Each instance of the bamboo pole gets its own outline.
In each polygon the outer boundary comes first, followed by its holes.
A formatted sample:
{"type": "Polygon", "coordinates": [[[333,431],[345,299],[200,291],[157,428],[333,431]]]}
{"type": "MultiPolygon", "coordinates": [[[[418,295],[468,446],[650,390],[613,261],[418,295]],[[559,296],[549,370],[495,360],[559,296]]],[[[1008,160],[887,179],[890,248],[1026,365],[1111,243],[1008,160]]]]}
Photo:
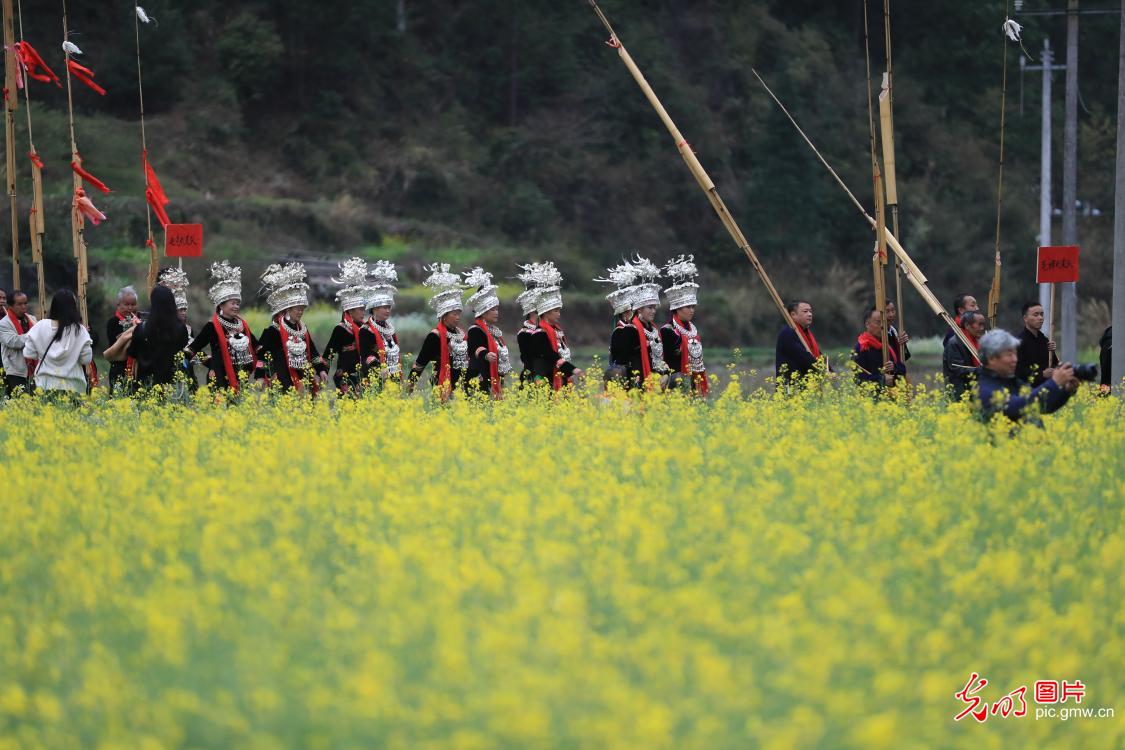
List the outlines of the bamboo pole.
{"type": "MultiPolygon", "coordinates": [[[[784,303],[758,257],[724,203],[715,186],[688,143],[671,118],[616,34],[610,23],[595,0],[589,0],[591,6],[611,36],[608,44],[617,50],[621,59],[673,138],[677,148],[692,174],[735,243],[747,256],[786,323],[796,331],[797,327],[788,312],[784,303]]],[[[812,351],[802,335],[797,336],[807,351],[812,351]]]]}
{"type": "MultiPolygon", "coordinates": [[[[87,251],[84,236],[84,222],[77,205],[78,192],[81,187],[81,177],[76,173],[73,173],[73,190],[71,220],[73,253],[77,263],[77,288],[80,310],[85,325],[89,326],[87,303],[88,266],[87,251]]],[[[81,158],[77,149],[75,134],[74,113],[72,95],[72,79],[69,68],[70,54],[64,50],[65,62],[69,130],[72,162],[81,165],[81,158]]],[[[64,0],[63,7],[63,20],[64,40],[69,38],[66,4],[64,0]]]]}
{"type": "Polygon", "coordinates": [[[15,112],[18,107],[17,81],[17,65],[14,33],[12,0],[2,0],[2,17],[4,53],[4,89],[7,186],[10,203],[12,268],[13,288],[20,288],[20,261],[18,207],[15,146],[15,112]]]}
{"type": "MultiPolygon", "coordinates": [[[[45,232],[42,177],[38,154],[34,141],[32,123],[30,95],[30,81],[24,79],[25,108],[31,166],[33,197],[29,219],[29,229],[33,261],[36,267],[38,289],[39,311],[40,317],[45,317],[47,313],[46,290],[43,250],[43,239],[45,232]]],[[[22,18],[22,2],[17,0],[17,12],[20,42],[24,41],[22,18]]]]}
{"type": "MultiPolygon", "coordinates": [[[[899,219],[899,202],[898,198],[894,138],[893,102],[894,97],[890,10],[890,0],[884,0],[884,26],[886,69],[884,73],[883,84],[879,98],[880,106],[884,175],[886,183],[887,201],[891,212],[894,236],[900,236],[899,219]]],[[[902,297],[901,266],[897,261],[894,265],[897,320],[898,324],[897,329],[900,334],[905,331],[905,317],[902,297]]]]}
{"type": "Polygon", "coordinates": [[[877,155],[875,119],[873,102],[869,43],[868,2],[864,0],[865,59],[867,76],[866,85],[870,135],[870,149],[876,216],[876,249],[874,267],[874,282],[876,301],[876,306],[880,313],[881,327],[882,364],[885,368],[889,359],[887,321],[885,315],[886,302],[885,291],[885,266],[887,262],[887,239],[884,186],[877,155]]]}
{"type": "MultiPolygon", "coordinates": [[[[140,22],[139,3],[135,1],[135,8],[134,17],[138,82],[138,89],[140,113],[140,127],[144,164],[147,165],[147,148],[143,91],[143,85],[139,28],[140,22]]],[[[149,290],[155,286],[158,269],[157,249],[154,240],[152,225],[152,210],[147,201],[147,196],[149,187],[148,176],[148,169],[143,166],[145,183],[146,197],[147,246],[150,250],[150,262],[148,271],[147,282],[149,290]]],[[[182,258],[179,265],[182,269],[182,258]]]]}
{"type": "MultiPolygon", "coordinates": [[[[903,274],[930,308],[932,312],[942,318],[971,352],[976,353],[976,348],[926,285],[927,279],[920,269],[914,262],[894,234],[888,231],[886,234],[888,246],[896,255],[902,265],[903,274]]],[[[850,199],[852,203],[873,228],[877,228],[877,222],[866,210],[798,124],[792,115],[755,69],[750,70],[791,123],[822,164],[850,199]]]]}
{"type": "MultiPolygon", "coordinates": [[[[1001,33],[1002,51],[1002,86],[999,149],[999,158],[997,188],[997,205],[995,231],[994,266],[993,280],[990,286],[987,308],[990,329],[996,327],[1000,302],[1001,282],[1001,255],[1000,248],[1003,193],[1004,144],[1005,132],[1006,98],[1007,76],[1007,42],[1006,33],[1001,33]]],[[[1049,71],[1044,71],[1044,75],[1050,75],[1049,71]]]]}

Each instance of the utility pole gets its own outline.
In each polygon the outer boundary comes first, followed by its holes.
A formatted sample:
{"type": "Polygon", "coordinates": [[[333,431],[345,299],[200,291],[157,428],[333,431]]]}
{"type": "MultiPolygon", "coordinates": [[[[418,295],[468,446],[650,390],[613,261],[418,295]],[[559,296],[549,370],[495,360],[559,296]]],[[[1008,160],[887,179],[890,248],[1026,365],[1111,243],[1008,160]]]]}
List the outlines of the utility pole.
{"type": "MultiPolygon", "coordinates": [[[[1115,182],[1114,253],[1112,307],[1111,321],[1113,326],[1111,353],[1111,373],[1114,384],[1120,384],[1125,373],[1125,0],[1122,0],[1122,9],[1120,20],[1118,107],[1115,182]]],[[[1125,388],[1118,386],[1116,390],[1119,396],[1125,397],[1125,388]]]]}
{"type": "MultiPolygon", "coordinates": [[[[1067,19],[1066,77],[1063,170],[1063,242],[1067,245],[1078,245],[1077,224],[1077,155],[1078,61],[1079,0],[1068,0],[1067,19]]],[[[1061,360],[1073,362],[1077,359],[1077,296],[1076,283],[1063,283],[1061,291],[1061,360]]]]}
{"type": "MultiPolygon", "coordinates": [[[[1053,205],[1052,196],[1052,72],[1065,70],[1065,66],[1052,64],[1053,54],[1048,37],[1043,38],[1042,65],[1027,65],[1025,57],[1021,56],[1021,74],[1025,71],[1042,71],[1043,76],[1042,87],[1041,118],[1040,222],[1039,239],[1039,246],[1051,246],[1053,205]]],[[[1039,293],[1039,302],[1047,313],[1046,329],[1045,333],[1049,338],[1053,336],[1054,311],[1051,307],[1050,284],[1040,284],[1039,293]]]]}

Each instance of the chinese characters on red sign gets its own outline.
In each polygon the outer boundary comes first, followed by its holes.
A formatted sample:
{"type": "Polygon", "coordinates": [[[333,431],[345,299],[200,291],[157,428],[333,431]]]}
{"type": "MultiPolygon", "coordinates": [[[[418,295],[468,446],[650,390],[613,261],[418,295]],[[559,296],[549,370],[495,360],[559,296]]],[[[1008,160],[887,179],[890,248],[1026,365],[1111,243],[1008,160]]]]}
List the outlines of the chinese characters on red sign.
{"type": "Polygon", "coordinates": [[[165,227],[166,234],[165,241],[165,257],[201,257],[203,249],[203,228],[201,224],[170,224],[165,227]]]}
{"type": "Polygon", "coordinates": [[[1058,283],[1077,282],[1079,278],[1079,246],[1046,246],[1038,248],[1036,283],[1058,283]]]}

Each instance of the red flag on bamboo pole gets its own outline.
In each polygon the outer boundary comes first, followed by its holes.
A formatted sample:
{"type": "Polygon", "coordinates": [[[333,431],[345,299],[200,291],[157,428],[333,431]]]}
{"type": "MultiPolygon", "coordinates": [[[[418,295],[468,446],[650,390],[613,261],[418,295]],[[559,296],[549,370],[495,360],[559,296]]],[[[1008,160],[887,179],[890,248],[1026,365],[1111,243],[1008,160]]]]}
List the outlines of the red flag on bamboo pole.
{"type": "Polygon", "coordinates": [[[167,228],[171,223],[165,208],[170,203],[147,157],[147,150],[143,150],[143,158],[146,180],[146,200],[156,215],[162,227],[167,228]]]}

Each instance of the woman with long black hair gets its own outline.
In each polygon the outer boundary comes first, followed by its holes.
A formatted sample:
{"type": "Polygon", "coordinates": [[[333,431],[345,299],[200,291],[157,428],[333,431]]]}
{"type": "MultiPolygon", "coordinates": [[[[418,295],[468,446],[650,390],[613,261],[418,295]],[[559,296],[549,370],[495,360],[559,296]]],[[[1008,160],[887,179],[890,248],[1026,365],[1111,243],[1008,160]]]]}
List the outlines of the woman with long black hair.
{"type": "Polygon", "coordinates": [[[136,361],[135,377],[137,386],[144,388],[172,384],[177,372],[181,371],[183,352],[189,341],[188,331],[178,314],[173,290],[158,284],[150,291],[150,315],[136,327],[127,354],[136,361]]]}
{"type": "Polygon", "coordinates": [[[87,389],[85,368],[93,359],[93,343],[89,333],[83,324],[76,297],[72,291],[63,289],[56,292],[52,299],[48,317],[36,323],[28,333],[24,348],[24,357],[39,360],[33,374],[37,388],[43,391],[69,392],[75,394],[83,394],[87,389]]]}

